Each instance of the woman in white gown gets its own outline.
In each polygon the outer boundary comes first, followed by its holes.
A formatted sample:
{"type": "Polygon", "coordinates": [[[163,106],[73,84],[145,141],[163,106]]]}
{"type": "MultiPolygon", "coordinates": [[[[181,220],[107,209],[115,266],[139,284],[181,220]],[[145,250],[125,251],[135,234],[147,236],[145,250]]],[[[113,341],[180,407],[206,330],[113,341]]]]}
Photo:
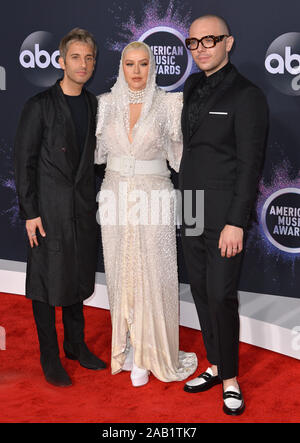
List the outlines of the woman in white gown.
{"type": "Polygon", "coordinates": [[[112,323],[112,348],[111,363],[112,375],[124,370],[131,370],[131,378],[133,386],[140,386],[147,383],[149,371],[161,381],[167,382],[183,380],[195,372],[197,365],[196,354],[179,351],[179,312],[175,217],[173,201],[174,191],[166,161],[178,172],[182,151],[182,139],[180,121],[182,106],[182,93],[167,93],[156,86],[155,62],[151,49],[143,42],[133,42],[123,50],[118,79],[110,92],[99,96],[97,124],[97,147],[94,161],[99,164],[107,163],[105,175],[101,188],[99,204],[105,270],[112,323]],[[159,205],[155,199],[162,190],[163,203],[159,205]]]}

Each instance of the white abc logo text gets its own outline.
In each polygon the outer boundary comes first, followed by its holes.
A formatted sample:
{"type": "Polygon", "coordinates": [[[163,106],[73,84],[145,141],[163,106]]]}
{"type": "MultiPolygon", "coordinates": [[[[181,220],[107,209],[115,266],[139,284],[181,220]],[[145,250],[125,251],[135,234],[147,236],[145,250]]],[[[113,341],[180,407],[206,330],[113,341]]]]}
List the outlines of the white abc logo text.
{"type": "Polygon", "coordinates": [[[46,31],[36,31],[26,37],[20,48],[19,61],[23,74],[28,81],[36,86],[43,87],[48,87],[53,85],[61,76],[61,71],[62,71],[58,62],[59,54],[58,47],[59,43],[57,39],[53,34],[46,31]]]}
{"type": "Polygon", "coordinates": [[[290,32],[281,35],[274,40],[270,45],[266,53],[265,63],[265,67],[270,83],[279,91],[284,94],[296,96],[300,94],[300,32],[290,32]]]}
{"type": "Polygon", "coordinates": [[[296,75],[300,74],[300,54],[292,54],[292,48],[289,46],[285,48],[285,60],[281,55],[274,53],[268,55],[265,61],[265,66],[268,71],[272,74],[284,74],[285,68],[291,75],[296,75]],[[273,67],[271,63],[274,61],[277,61],[277,66],[273,67]],[[294,68],[292,65],[293,62],[298,62],[294,68]]]}
{"type": "Polygon", "coordinates": [[[272,74],[284,74],[284,67],[290,74],[295,75],[300,74],[300,54],[292,54],[292,49],[289,45],[285,49],[285,60],[278,54],[271,54],[266,58],[265,65],[266,69],[272,74]],[[271,63],[275,59],[278,63],[277,67],[272,67],[271,63]],[[296,62],[295,61],[299,63],[296,67],[292,67],[292,62],[296,62]]]}
{"type": "Polygon", "coordinates": [[[23,50],[20,54],[19,60],[21,64],[24,68],[35,68],[36,66],[42,69],[49,68],[50,63],[56,68],[60,69],[60,66],[57,60],[59,56],[59,50],[54,51],[51,56],[46,50],[41,50],[38,42],[34,46],[34,53],[29,50],[23,50]]]}

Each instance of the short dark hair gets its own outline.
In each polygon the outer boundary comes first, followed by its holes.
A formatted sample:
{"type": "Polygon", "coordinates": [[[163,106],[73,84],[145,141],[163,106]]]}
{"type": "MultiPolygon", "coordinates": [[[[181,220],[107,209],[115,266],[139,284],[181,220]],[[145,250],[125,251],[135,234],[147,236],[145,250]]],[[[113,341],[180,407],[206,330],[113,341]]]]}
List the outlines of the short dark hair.
{"type": "Polygon", "coordinates": [[[97,50],[97,45],[95,40],[92,34],[86,30],[85,29],[77,28],[73,28],[67,35],[62,38],[60,42],[59,47],[60,56],[65,60],[67,51],[70,44],[71,43],[76,41],[89,44],[93,49],[94,58],[95,56],[96,58],[97,50]]]}

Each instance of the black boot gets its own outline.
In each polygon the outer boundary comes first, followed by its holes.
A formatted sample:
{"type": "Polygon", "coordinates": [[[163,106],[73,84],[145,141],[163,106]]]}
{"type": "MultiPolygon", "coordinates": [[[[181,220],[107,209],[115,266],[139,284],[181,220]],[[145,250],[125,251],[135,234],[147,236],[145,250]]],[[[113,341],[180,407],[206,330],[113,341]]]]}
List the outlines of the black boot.
{"type": "Polygon", "coordinates": [[[32,303],[34,317],[37,329],[40,347],[40,360],[44,375],[46,379],[50,384],[61,387],[70,386],[72,383],[68,375],[62,365],[59,356],[59,350],[55,325],[55,308],[45,303],[34,301],[32,303]]]}
{"type": "Polygon", "coordinates": [[[84,326],[83,303],[81,302],[74,305],[66,307],[63,307],[63,320],[65,336],[64,343],[64,349],[66,357],[70,359],[79,361],[80,365],[88,369],[99,370],[106,368],[106,364],[91,352],[84,341],[84,326]]]}
{"type": "Polygon", "coordinates": [[[63,367],[60,360],[58,356],[54,356],[54,357],[50,359],[48,355],[46,359],[41,356],[41,365],[47,382],[55,386],[64,387],[71,386],[72,384],[71,380],[67,373],[63,367]]]}
{"type": "Polygon", "coordinates": [[[80,365],[88,369],[97,370],[106,369],[106,364],[102,360],[97,357],[90,351],[85,343],[72,343],[64,342],[64,349],[66,357],[72,360],[79,360],[80,365]]]}

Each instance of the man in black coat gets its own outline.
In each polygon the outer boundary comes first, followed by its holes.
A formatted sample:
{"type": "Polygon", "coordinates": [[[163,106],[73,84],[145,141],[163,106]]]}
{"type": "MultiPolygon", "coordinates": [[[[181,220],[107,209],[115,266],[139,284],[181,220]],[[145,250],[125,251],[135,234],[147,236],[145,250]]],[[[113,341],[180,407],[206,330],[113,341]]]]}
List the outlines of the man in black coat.
{"type": "MultiPolygon", "coordinates": [[[[201,17],[193,22],[190,29],[190,36],[186,42],[195,62],[203,72],[189,76],[184,89],[184,106],[182,116],[182,126],[184,141],[184,148],[179,174],[179,186],[185,199],[188,191],[204,190],[204,229],[202,235],[195,233],[191,235],[191,230],[184,221],[188,219],[189,214],[183,214],[182,236],[184,255],[193,296],[199,318],[210,367],[196,378],[187,382],[184,388],[186,392],[201,392],[223,382],[223,411],[231,415],[241,414],[245,407],[244,400],[236,378],[238,370],[239,322],[237,288],[242,256],[244,237],[255,199],[262,164],[268,124],[268,111],[265,98],[260,89],[240,74],[229,60],[229,54],[234,42],[226,22],[220,17],[210,15],[201,17]]],[[[195,213],[196,198],[194,198],[190,209],[195,213]]]]}
{"type": "Polygon", "coordinates": [[[26,296],[32,300],[33,310],[40,346],[42,368],[47,381],[57,386],[71,386],[71,380],[61,364],[55,324],[55,306],[62,306],[64,330],[64,349],[67,357],[79,361],[82,366],[91,369],[104,369],[106,364],[90,352],[84,341],[83,301],[92,295],[94,289],[96,266],[96,202],[94,168],[96,97],[84,88],[84,84],[91,78],[94,68],[97,48],[94,39],[87,31],[76,28],[61,40],[59,61],[65,76],[49,89],[38,94],[27,101],[23,110],[17,131],[15,143],[15,158],[16,184],[19,200],[21,217],[26,220],[26,228],[30,246],[28,256],[26,280],[26,296]]]}

